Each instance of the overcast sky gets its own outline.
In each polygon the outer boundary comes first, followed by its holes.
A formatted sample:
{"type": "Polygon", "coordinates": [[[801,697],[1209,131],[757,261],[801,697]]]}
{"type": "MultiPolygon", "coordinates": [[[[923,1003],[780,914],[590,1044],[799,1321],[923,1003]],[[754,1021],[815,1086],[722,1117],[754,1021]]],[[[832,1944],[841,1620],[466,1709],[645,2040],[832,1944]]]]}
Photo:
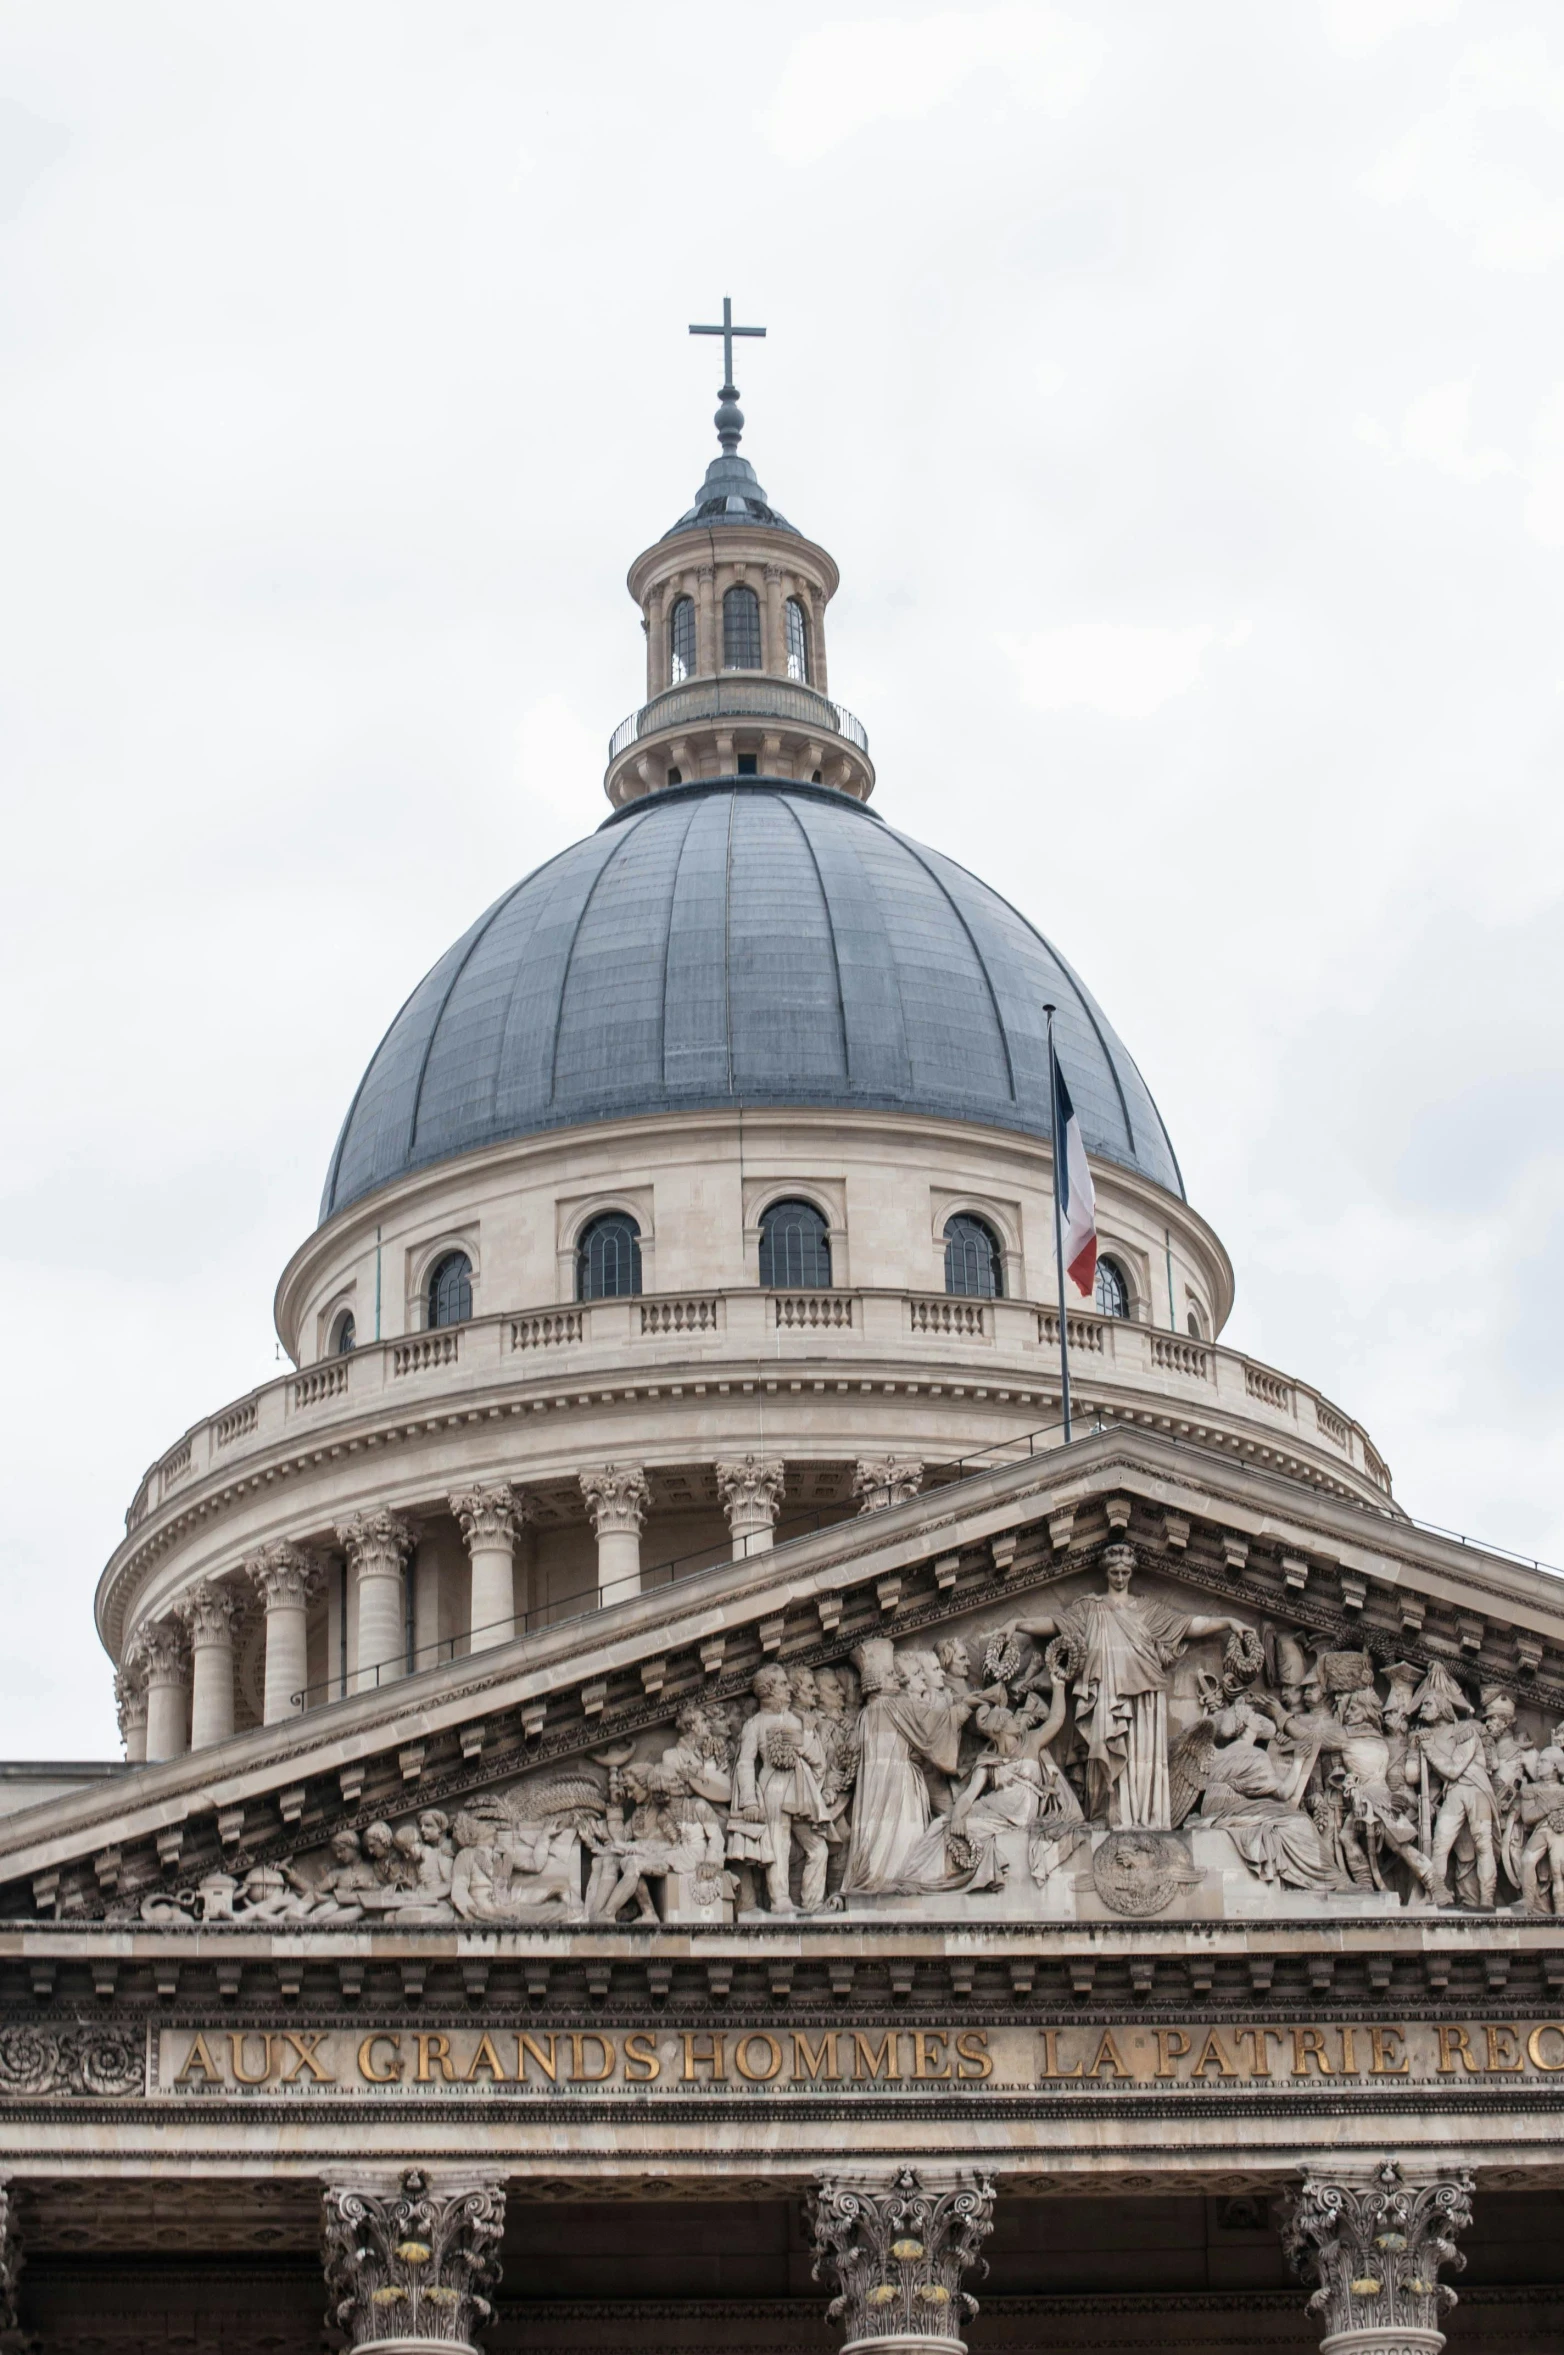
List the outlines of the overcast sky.
{"type": "Polygon", "coordinates": [[[839,559],[831,684],[870,728],[883,815],[998,882],[1082,969],[1158,1095],[1196,1204],[1223,1234],[1239,1273],[1230,1342],[1317,1383],[1370,1427],[1416,1515],[1564,1561],[1561,1004],[1564,872],[1564,30],[1555,9],[1494,0],[1077,0],[1073,7],[543,6],[519,0],[5,1],[0,7],[0,774],[4,775],[5,1445],[0,1753],[105,1756],[118,1749],[90,1597],[144,1466],[198,1417],[276,1373],[274,1278],[313,1220],[332,1141],[363,1064],[412,983],[499,889],[599,820],[607,734],[640,697],[642,638],[623,572],[688,503],[713,447],[714,348],[684,334],[728,293],[769,340],[740,347],[747,450],[777,504],[839,559]]]}

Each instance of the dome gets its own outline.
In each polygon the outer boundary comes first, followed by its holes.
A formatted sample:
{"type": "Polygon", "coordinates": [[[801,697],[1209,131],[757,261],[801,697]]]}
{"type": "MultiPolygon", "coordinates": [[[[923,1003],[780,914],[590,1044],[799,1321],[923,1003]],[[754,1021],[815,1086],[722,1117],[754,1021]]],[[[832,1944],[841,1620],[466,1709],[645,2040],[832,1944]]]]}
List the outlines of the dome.
{"type": "Polygon", "coordinates": [[[320,1219],[414,1170],[515,1138],[583,1123],[676,1110],[785,1106],[929,1115],[1045,1137],[1050,1133],[1044,1003],[1056,1002],[1058,1046],[1089,1149],[1183,1196],[1172,1144],[1135,1064],[1067,964],[1020,914],[958,864],[894,831],[854,800],[824,788],[731,781],[675,788],[633,805],[523,879],[484,913],[413,991],[377,1050],[354,1098],[330,1165],[320,1219]]]}

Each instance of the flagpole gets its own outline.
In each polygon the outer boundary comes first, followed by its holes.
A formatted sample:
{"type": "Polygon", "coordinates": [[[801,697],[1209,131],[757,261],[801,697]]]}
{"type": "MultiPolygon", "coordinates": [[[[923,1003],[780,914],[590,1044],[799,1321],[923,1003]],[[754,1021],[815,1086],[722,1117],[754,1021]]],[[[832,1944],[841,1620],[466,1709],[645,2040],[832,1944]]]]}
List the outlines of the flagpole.
{"type": "Polygon", "coordinates": [[[1057,1066],[1054,1043],[1054,1004],[1044,1006],[1047,1022],[1050,1087],[1050,1118],[1053,1159],[1053,1216],[1056,1253],[1063,1437],[1065,1446],[1071,1443],[1071,1409],[1068,1352],[1067,1312],[1063,1252],[1063,1229],[1060,1198],[1061,1157],[1065,1149],[1065,1140],[1061,1137],[1058,1110],[1057,1066]]]}

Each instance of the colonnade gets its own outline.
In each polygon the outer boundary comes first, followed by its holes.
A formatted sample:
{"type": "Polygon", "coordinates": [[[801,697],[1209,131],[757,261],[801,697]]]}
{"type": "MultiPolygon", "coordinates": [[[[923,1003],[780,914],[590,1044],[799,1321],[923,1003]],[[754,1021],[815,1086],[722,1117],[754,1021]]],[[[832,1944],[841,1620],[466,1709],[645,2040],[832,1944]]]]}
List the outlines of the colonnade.
{"type": "MultiPolygon", "coordinates": [[[[309,1607],[324,1585],[325,1560],[308,1546],[277,1540],[246,1556],[235,1575],[203,1579],[175,1602],[167,1616],[136,1628],[115,1681],[126,1756],[132,1764],[161,1762],[229,1738],[235,1726],[235,1649],[248,1612],[258,1606],[264,1614],[263,1721],[269,1725],[300,1713],[308,1681],[307,1634],[309,1607]]],[[[335,1525],[357,1610],[357,1665],[348,1681],[355,1692],[374,1689],[407,1673],[406,1568],[419,1534],[411,1518],[382,1507],[351,1514],[335,1525]]],[[[536,1513],[526,1489],[505,1480],[476,1484],[451,1494],[447,1503],[466,1541],[471,1571],[468,1647],[475,1652],[515,1639],[514,1570],[517,1545],[536,1513]]],[[[640,1591],[642,1533],[652,1494],[645,1466],[610,1462],[581,1470],[579,1484],[597,1547],[597,1600],[600,1607],[640,1591]]],[[[736,1560],[767,1550],[773,1545],[787,1475],[784,1461],[752,1453],[718,1461],[713,1468],[736,1560]]],[[[852,1487],[862,1511],[883,1509],[913,1497],[921,1485],[924,1465],[915,1458],[889,1455],[857,1460],[852,1487]]]]}
{"type": "MultiPolygon", "coordinates": [[[[966,2355],[965,2327],[977,2307],[968,2282],[981,2282],[996,2200],[995,2184],[982,2170],[844,2169],[817,2180],[805,2206],[815,2253],[814,2276],[831,2294],[827,2320],[841,2333],[840,2355],[966,2355]]],[[[410,2169],[329,2181],[323,2191],[322,2250],[328,2321],[347,2345],[480,2352],[482,2335],[491,2319],[507,2200],[502,2178],[410,2169]]],[[[1362,2169],[1306,2167],[1281,2206],[1280,2235],[1293,2268],[1307,2288],[1324,2355],[1439,2355],[1446,2342],[1440,2323],[1457,2297],[1440,2276],[1463,2265],[1457,2239],[1471,2222],[1473,2180],[1460,2168],[1410,2176],[1391,2159],[1362,2169]]],[[[13,2209],[0,2185],[0,2329],[18,2334],[22,2249],[13,2209]]]]}

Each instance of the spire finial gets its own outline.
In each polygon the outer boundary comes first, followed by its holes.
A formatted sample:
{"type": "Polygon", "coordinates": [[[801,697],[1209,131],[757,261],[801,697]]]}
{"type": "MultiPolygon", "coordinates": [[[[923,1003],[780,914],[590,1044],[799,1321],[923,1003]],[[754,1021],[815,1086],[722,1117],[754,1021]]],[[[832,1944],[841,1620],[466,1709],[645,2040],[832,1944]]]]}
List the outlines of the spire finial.
{"type": "Polygon", "coordinates": [[[723,319],[720,325],[689,325],[691,335],[721,336],[723,340],[724,380],[719,392],[720,405],[714,419],[720,444],[726,456],[735,453],[742,435],[744,417],[737,405],[738,389],[733,380],[733,361],[732,346],[734,337],[765,337],[767,330],[762,326],[743,326],[733,324],[731,298],[723,297],[723,319]]]}

